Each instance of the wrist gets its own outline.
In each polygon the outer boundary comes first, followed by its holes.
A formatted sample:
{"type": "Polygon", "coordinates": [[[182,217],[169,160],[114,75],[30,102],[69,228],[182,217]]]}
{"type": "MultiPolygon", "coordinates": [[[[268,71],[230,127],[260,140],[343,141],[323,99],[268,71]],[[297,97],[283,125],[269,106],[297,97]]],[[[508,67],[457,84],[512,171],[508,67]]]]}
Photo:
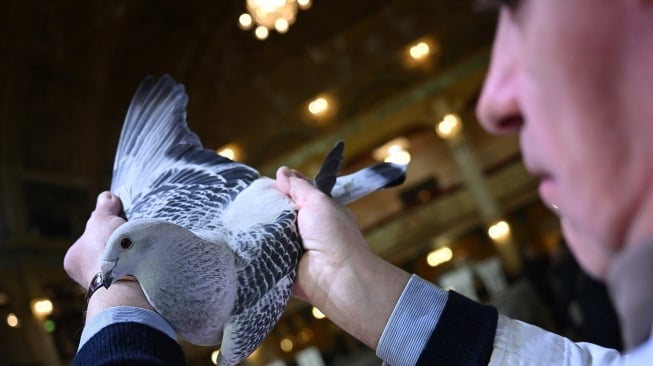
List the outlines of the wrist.
{"type": "Polygon", "coordinates": [[[329,292],[324,294],[323,301],[316,305],[336,324],[371,348],[376,349],[380,338],[393,310],[410,278],[410,274],[382,259],[366,247],[361,247],[352,252],[346,263],[335,276],[338,280],[332,283],[329,292]]]}
{"type": "Polygon", "coordinates": [[[134,281],[117,281],[107,289],[103,287],[98,288],[95,292],[89,299],[86,314],[86,320],[87,322],[100,312],[109,308],[119,306],[127,306],[138,307],[153,311],[156,311],[149,303],[138,282],[134,281]]]}

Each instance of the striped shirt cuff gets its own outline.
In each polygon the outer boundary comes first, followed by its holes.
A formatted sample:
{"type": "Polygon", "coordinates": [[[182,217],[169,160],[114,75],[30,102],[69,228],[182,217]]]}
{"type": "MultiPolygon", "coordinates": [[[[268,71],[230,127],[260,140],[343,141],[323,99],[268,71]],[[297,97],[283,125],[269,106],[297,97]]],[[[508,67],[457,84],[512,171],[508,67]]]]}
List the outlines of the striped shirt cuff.
{"type": "Polygon", "coordinates": [[[411,366],[416,364],[425,346],[429,340],[440,318],[448,298],[448,292],[417,276],[412,275],[395,307],[381,336],[376,352],[377,356],[383,360],[385,365],[400,366],[411,366]]]}
{"type": "Polygon", "coordinates": [[[107,308],[92,318],[85,326],[82,333],[78,350],[82,348],[85,343],[93,336],[105,327],[115,323],[130,322],[140,323],[156,329],[162,332],[176,341],[176,333],[170,324],[159,314],[150,310],[137,307],[122,306],[107,308]]]}

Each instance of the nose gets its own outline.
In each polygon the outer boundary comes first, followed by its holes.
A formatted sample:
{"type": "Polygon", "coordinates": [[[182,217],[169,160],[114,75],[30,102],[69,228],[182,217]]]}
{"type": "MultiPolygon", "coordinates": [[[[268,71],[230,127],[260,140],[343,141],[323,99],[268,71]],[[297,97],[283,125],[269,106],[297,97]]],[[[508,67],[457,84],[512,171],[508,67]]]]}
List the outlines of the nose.
{"type": "Polygon", "coordinates": [[[520,54],[519,49],[519,37],[514,20],[508,10],[501,10],[491,57],[489,68],[477,106],[477,116],[484,129],[493,134],[504,134],[517,132],[523,124],[522,112],[518,100],[520,54]]]}

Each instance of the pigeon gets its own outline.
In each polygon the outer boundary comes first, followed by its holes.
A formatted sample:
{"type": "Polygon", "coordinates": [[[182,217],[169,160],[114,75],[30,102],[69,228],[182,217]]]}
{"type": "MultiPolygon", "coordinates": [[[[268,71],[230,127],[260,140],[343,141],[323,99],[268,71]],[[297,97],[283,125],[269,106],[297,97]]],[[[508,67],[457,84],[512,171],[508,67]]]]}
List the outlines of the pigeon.
{"type": "MultiPolygon", "coordinates": [[[[252,167],[229,159],[203,147],[197,135],[189,130],[186,118],[187,95],[183,85],[166,75],[156,80],[150,75],[137,88],[127,112],[119,140],[114,162],[111,189],[122,201],[126,222],[115,230],[107,241],[101,264],[100,278],[105,288],[128,276],[137,280],[151,306],[171,324],[178,336],[192,344],[204,346],[220,345],[218,360],[220,366],[236,365],[243,361],[264,341],[280,318],[290,297],[303,248],[296,221],[298,212],[292,200],[278,190],[273,179],[262,176],[252,167]]],[[[383,163],[370,166],[350,175],[337,176],[343,160],[344,143],[339,140],[326,157],[314,180],[314,185],[343,205],[377,190],[401,184],[405,180],[406,165],[383,163]]]]}

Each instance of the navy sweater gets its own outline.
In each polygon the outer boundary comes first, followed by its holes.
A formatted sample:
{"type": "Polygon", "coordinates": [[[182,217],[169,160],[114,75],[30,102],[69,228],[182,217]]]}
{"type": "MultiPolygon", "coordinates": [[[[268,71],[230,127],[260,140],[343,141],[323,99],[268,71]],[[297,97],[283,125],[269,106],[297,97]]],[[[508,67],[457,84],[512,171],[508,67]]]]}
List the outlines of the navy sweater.
{"type": "MultiPolygon", "coordinates": [[[[431,336],[418,361],[418,366],[443,365],[487,365],[490,359],[497,325],[498,313],[494,307],[479,304],[450,290],[448,299],[437,326],[431,336]]],[[[96,334],[78,351],[72,365],[186,365],[183,351],[177,342],[158,330],[139,323],[116,323],[104,328],[96,334]]]]}
{"type": "Polygon", "coordinates": [[[88,340],[86,344],[77,352],[72,364],[76,366],[87,365],[99,366],[112,365],[145,365],[149,366],[178,365],[187,365],[181,346],[174,340],[162,332],[143,324],[126,322],[128,323],[116,323],[104,328],[88,340]]]}

